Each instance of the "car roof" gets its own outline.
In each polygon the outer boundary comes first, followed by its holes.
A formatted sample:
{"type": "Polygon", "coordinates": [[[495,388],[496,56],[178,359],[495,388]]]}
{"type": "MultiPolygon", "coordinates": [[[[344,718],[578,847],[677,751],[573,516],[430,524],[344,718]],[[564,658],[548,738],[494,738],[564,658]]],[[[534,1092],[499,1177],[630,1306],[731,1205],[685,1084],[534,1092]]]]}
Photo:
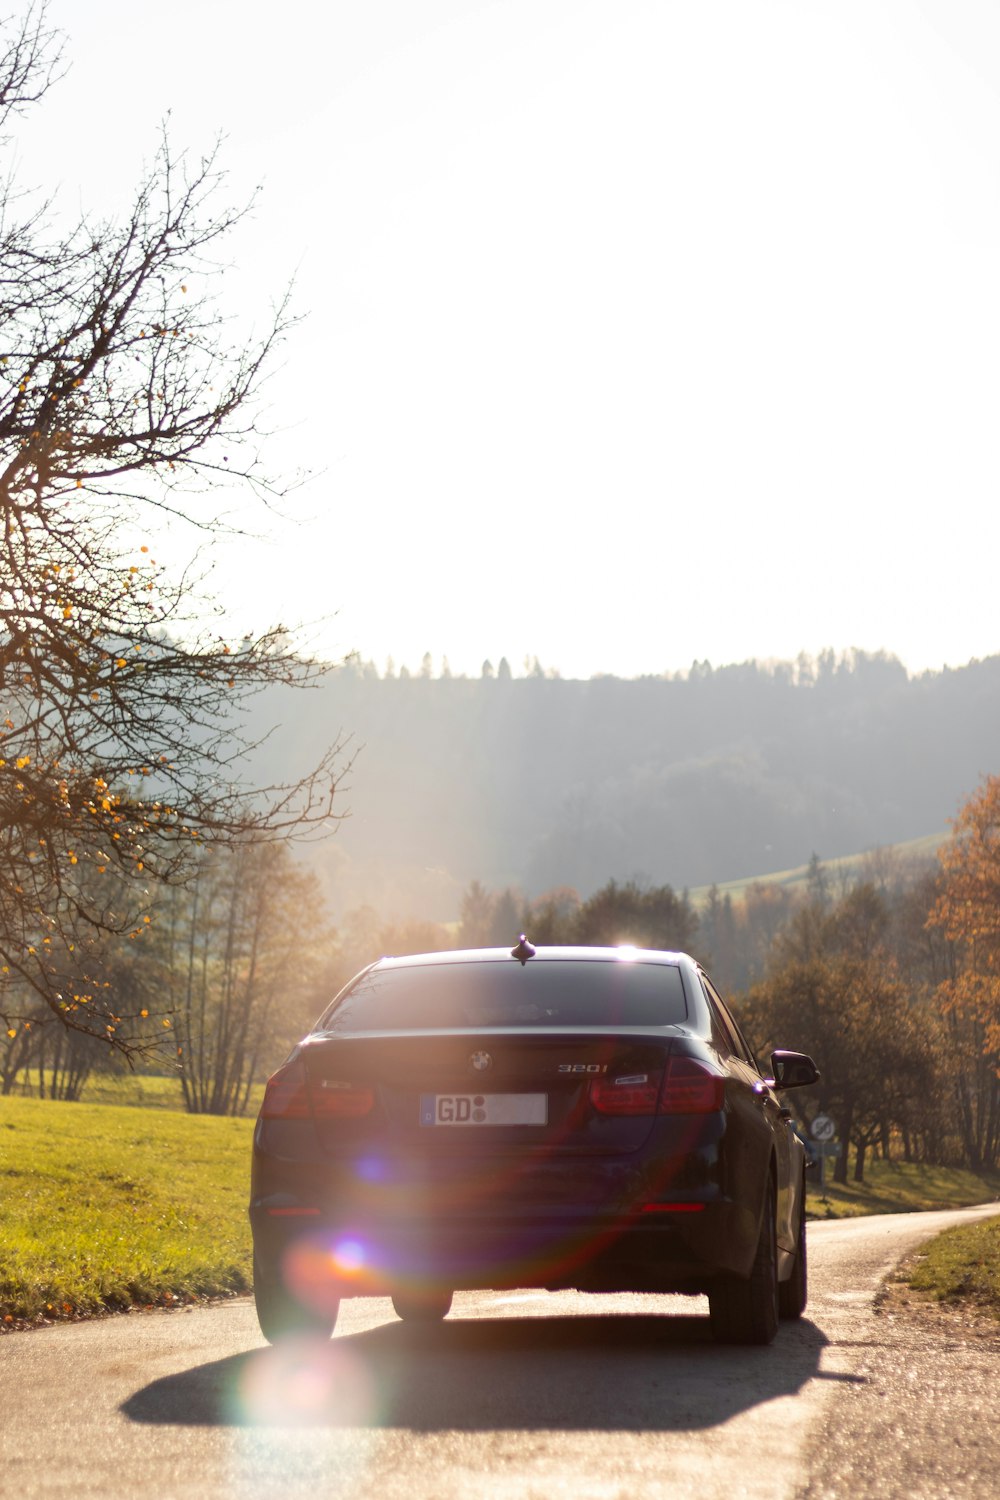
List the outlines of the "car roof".
{"type": "MultiPolygon", "coordinates": [[[[695,966],[695,961],[683,952],[639,948],[629,945],[601,947],[585,946],[537,946],[533,955],[524,962],[533,964],[558,961],[659,963],[676,966],[684,964],[695,966]]],[[[411,955],[385,956],[372,966],[379,969],[412,967],[428,965],[474,963],[513,963],[518,961],[507,946],[440,951],[411,955]]]]}

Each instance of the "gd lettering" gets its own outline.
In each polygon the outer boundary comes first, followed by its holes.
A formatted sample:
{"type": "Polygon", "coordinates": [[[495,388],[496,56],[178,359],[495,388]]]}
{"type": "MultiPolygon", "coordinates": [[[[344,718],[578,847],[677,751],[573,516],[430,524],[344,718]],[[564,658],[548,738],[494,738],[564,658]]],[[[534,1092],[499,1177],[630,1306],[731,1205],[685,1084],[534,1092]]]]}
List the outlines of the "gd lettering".
{"type": "Polygon", "coordinates": [[[480,1096],[474,1099],[467,1096],[439,1096],[437,1103],[437,1117],[441,1123],[467,1123],[473,1119],[482,1119],[482,1106],[484,1101],[480,1096]]]}

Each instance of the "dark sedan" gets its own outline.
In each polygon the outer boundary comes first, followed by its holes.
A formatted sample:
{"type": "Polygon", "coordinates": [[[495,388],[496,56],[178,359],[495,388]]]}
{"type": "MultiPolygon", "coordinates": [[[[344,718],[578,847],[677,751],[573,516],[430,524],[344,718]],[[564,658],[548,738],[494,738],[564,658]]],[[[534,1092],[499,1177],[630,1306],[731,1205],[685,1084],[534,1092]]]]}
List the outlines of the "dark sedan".
{"type": "Polygon", "coordinates": [[[514,949],[468,950],[380,960],[348,984],[268,1083],[254,1137],[251,1203],[256,1304],[262,1333],[272,1342],[292,1333],[332,1333],[342,1296],[389,1294],[400,1317],[429,1320],[446,1316],[454,1289],[533,1288],[707,1294],[714,1337],[727,1342],[770,1344],[781,1317],[798,1318],[806,1305],[805,1158],[779,1094],[817,1080],[812,1059],[796,1052],[774,1051],[765,1075],[727,1007],[700,966],[685,954],[622,948],[533,947],[523,939],[514,949]]]}

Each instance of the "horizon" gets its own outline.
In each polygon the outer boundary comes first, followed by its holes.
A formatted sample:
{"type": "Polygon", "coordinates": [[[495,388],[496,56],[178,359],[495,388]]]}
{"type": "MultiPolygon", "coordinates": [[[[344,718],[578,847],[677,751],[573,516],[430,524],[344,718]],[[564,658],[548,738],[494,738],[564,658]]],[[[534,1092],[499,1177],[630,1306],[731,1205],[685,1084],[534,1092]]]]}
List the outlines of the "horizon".
{"type": "Polygon", "coordinates": [[[390,655],[383,664],[356,651],[328,664],[331,670],[356,669],[366,672],[373,668],[379,681],[403,677],[419,680],[495,680],[505,661],[512,680],[537,679],[582,682],[611,678],[623,681],[650,680],[683,681],[699,671],[713,674],[748,667],[773,674],[780,669],[790,669],[790,681],[795,685],[805,685],[809,680],[803,671],[816,668],[827,657],[836,669],[851,669],[858,663],[878,663],[901,667],[909,680],[959,671],[996,659],[1000,651],[995,651],[960,662],[912,668],[896,654],[882,649],[871,652],[857,646],[839,650],[829,646],[816,653],[801,651],[793,658],[747,658],[713,662],[706,659],[693,661],[687,668],[631,673],[601,671],[579,674],[564,673],[556,663],[546,665],[531,655],[515,665],[505,654],[484,657],[478,669],[464,670],[454,665],[448,652],[436,658],[430,653],[423,653],[419,667],[390,655]],[[429,658],[429,670],[425,670],[425,658],[429,658]],[[489,664],[491,672],[483,670],[489,664]]]}

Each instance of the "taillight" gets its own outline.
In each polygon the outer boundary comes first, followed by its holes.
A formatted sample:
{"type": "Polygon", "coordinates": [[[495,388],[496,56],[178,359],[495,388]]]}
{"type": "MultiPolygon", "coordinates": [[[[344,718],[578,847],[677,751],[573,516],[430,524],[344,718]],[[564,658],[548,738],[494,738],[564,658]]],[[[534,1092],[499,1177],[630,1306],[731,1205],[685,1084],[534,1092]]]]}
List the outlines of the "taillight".
{"type": "Polygon", "coordinates": [[[724,1108],[725,1078],[709,1065],[687,1056],[675,1056],[670,1059],[665,1075],[663,1070],[605,1075],[590,1082],[590,1102],[599,1113],[611,1116],[637,1116],[661,1114],[711,1113],[724,1108]]]}
{"type": "Polygon", "coordinates": [[[302,1059],[296,1059],[280,1069],[268,1080],[260,1111],[262,1119],[315,1119],[319,1121],[360,1118],[371,1112],[375,1101],[374,1090],[368,1086],[346,1081],[322,1079],[309,1084],[302,1059]]]}
{"type": "Polygon", "coordinates": [[[592,1080],[590,1086],[590,1096],[593,1106],[602,1114],[616,1116],[652,1115],[656,1113],[662,1078],[662,1069],[631,1074],[607,1075],[592,1080]]]}
{"type": "Polygon", "coordinates": [[[659,1105],[659,1113],[713,1113],[724,1108],[725,1090],[725,1077],[709,1065],[689,1056],[673,1055],[669,1061],[659,1105]]]}
{"type": "Polygon", "coordinates": [[[641,1205],[640,1211],[644,1214],[673,1213],[699,1213],[705,1210],[706,1205],[704,1201],[690,1202],[677,1201],[675,1202],[667,1201],[665,1202],[649,1202],[641,1205]]]}
{"type": "Polygon", "coordinates": [[[304,1067],[300,1060],[294,1060],[281,1068],[267,1081],[259,1115],[265,1119],[305,1119],[311,1114],[304,1067]]]}

